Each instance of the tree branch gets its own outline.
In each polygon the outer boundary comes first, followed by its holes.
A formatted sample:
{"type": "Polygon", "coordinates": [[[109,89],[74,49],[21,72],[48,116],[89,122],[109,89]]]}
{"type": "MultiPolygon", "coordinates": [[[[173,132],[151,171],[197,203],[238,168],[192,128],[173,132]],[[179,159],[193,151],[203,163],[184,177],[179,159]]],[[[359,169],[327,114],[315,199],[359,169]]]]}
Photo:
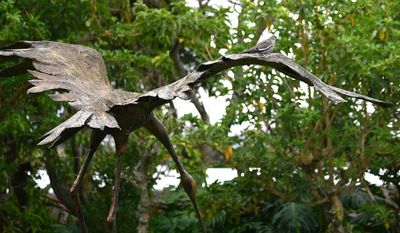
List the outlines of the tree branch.
{"type": "MultiPolygon", "coordinates": [[[[175,68],[179,77],[183,77],[187,75],[187,70],[185,69],[183,64],[180,58],[179,51],[182,46],[182,44],[180,44],[178,39],[175,39],[174,45],[173,46],[170,52],[170,56],[172,59],[174,63],[175,68]]],[[[202,119],[208,123],[210,122],[208,114],[204,106],[200,101],[197,95],[198,93],[197,89],[193,89],[192,93],[190,97],[191,100],[194,105],[199,113],[202,119]]]]}
{"type": "Polygon", "coordinates": [[[69,191],[69,187],[60,184],[64,184],[65,182],[61,180],[60,176],[57,171],[54,159],[50,156],[46,156],[45,165],[46,170],[48,174],[50,180],[50,184],[55,194],[61,203],[65,206],[71,211],[69,212],[75,213],[76,208],[73,200],[71,195],[69,191]]]}

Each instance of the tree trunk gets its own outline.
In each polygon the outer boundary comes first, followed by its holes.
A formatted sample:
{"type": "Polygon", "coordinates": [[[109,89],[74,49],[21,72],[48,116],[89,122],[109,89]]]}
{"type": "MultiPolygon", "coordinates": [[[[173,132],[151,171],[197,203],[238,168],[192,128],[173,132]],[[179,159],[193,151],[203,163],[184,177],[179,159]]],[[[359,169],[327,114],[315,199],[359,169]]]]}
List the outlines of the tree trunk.
{"type": "Polygon", "coordinates": [[[151,200],[148,189],[148,180],[149,178],[147,173],[150,160],[152,156],[156,151],[157,146],[153,145],[152,149],[142,154],[138,163],[135,167],[134,174],[134,179],[136,187],[139,188],[140,198],[137,210],[138,223],[137,230],[138,233],[147,233],[148,231],[151,214],[150,215],[151,200]]]}

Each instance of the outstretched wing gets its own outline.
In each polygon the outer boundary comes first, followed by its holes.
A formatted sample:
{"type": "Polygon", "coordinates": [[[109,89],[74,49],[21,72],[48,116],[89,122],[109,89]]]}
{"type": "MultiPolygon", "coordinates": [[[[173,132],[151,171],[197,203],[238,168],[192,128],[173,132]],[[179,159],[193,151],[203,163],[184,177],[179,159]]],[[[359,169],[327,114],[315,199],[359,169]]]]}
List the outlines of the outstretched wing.
{"type": "Polygon", "coordinates": [[[0,62],[4,62],[11,58],[22,58],[22,62],[16,65],[0,70],[0,76],[9,76],[18,75],[27,72],[31,73],[36,79],[28,81],[34,85],[28,91],[28,93],[38,93],[50,90],[57,90],[57,92],[49,95],[54,101],[67,101],[71,106],[79,111],[69,119],[44,135],[44,139],[38,144],[44,144],[48,143],[59,144],[68,138],[86,124],[93,128],[105,129],[103,127],[115,128],[119,128],[117,123],[114,117],[106,112],[110,108],[106,101],[112,90],[112,88],[107,77],[107,73],[105,65],[100,53],[93,49],[82,46],[46,41],[22,41],[15,44],[4,49],[0,50],[0,62]]]}
{"type": "Polygon", "coordinates": [[[195,71],[171,84],[161,87],[145,93],[137,97],[138,98],[135,102],[145,101],[149,97],[157,98],[162,100],[169,101],[177,97],[185,99],[189,98],[190,91],[194,85],[224,70],[237,66],[254,64],[268,66],[272,67],[281,72],[293,78],[304,82],[311,86],[313,86],[331,100],[336,103],[341,103],[346,101],[339,95],[342,95],[365,100],[381,106],[389,106],[392,104],[383,101],[328,85],[324,83],[314,75],[306,70],[289,58],[279,53],[265,54],[243,54],[235,54],[224,56],[219,59],[201,64],[195,71]]]}

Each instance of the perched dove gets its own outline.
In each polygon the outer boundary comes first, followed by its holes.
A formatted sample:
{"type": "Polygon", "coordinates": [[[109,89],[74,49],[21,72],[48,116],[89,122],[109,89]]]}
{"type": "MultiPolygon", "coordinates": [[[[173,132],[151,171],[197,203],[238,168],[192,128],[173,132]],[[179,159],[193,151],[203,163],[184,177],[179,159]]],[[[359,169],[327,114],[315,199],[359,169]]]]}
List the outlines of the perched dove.
{"type": "Polygon", "coordinates": [[[241,53],[261,53],[265,54],[270,53],[272,52],[275,46],[276,40],[278,40],[278,38],[274,35],[269,38],[258,43],[250,49],[243,52],[241,53]]]}

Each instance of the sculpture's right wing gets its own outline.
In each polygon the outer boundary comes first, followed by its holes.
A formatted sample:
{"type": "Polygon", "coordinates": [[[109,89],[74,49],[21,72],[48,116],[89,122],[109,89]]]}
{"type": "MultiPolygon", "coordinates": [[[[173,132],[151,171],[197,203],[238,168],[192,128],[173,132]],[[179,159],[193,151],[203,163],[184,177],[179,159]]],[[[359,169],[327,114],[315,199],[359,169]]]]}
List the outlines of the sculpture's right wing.
{"type": "Polygon", "coordinates": [[[197,84],[220,72],[236,66],[251,65],[258,65],[269,66],[297,80],[302,81],[315,88],[335,103],[341,103],[346,101],[339,95],[342,95],[365,100],[381,106],[390,106],[390,103],[352,92],[328,85],[296,63],[291,59],[279,53],[263,54],[256,53],[254,54],[249,54],[244,53],[240,54],[233,54],[224,56],[216,60],[201,64],[196,70],[175,82],[142,94],[135,99],[135,102],[145,101],[149,98],[157,99],[163,101],[169,101],[177,97],[184,99],[188,99],[192,88],[197,84]]]}
{"type": "Polygon", "coordinates": [[[50,90],[57,90],[57,92],[49,95],[54,101],[67,101],[71,106],[79,111],[66,121],[44,135],[44,139],[39,144],[53,143],[58,144],[68,138],[86,124],[93,128],[103,129],[104,127],[115,128],[119,128],[118,124],[113,116],[107,113],[111,104],[107,103],[108,97],[112,91],[112,88],[107,77],[106,67],[100,53],[93,49],[83,46],[46,41],[22,41],[1,50],[0,51],[0,63],[5,62],[11,58],[19,58],[23,61],[16,65],[0,70],[0,77],[11,76],[18,75],[27,72],[31,73],[36,79],[28,81],[34,85],[28,91],[28,93],[38,93],[50,90]]]}

